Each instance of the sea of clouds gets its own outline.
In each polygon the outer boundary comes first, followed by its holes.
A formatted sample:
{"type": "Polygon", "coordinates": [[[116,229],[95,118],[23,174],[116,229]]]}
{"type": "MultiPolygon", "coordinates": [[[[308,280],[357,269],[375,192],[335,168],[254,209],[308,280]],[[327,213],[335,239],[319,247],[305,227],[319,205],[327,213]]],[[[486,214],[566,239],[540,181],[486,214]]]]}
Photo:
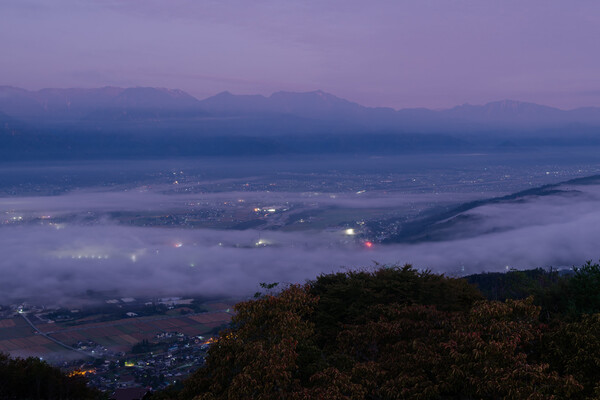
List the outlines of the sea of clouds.
{"type": "MultiPolygon", "coordinates": [[[[389,265],[411,263],[416,267],[454,275],[505,269],[579,265],[586,261],[600,259],[600,186],[562,186],[564,192],[481,206],[463,213],[475,217],[453,226],[447,240],[414,244],[374,245],[371,249],[334,231],[281,232],[277,231],[189,229],[124,226],[108,219],[91,224],[71,223],[63,226],[31,224],[7,224],[0,226],[0,304],[23,300],[61,303],[73,301],[89,290],[124,296],[143,297],[192,294],[210,297],[227,296],[246,296],[257,290],[260,282],[300,283],[324,273],[354,268],[373,267],[376,263],[389,265]],[[265,245],[255,246],[261,240],[265,245]]],[[[85,212],[123,210],[153,210],[177,207],[191,201],[213,202],[243,196],[248,199],[261,194],[233,193],[178,195],[131,190],[126,192],[75,192],[59,196],[21,198],[13,197],[0,199],[0,211],[5,215],[85,212]]],[[[325,194],[316,197],[325,204],[352,207],[387,207],[403,202],[429,202],[433,200],[420,195],[382,194],[363,197],[325,194]]],[[[262,194],[262,202],[274,202],[295,196],[294,201],[306,201],[308,194],[262,194]]]]}

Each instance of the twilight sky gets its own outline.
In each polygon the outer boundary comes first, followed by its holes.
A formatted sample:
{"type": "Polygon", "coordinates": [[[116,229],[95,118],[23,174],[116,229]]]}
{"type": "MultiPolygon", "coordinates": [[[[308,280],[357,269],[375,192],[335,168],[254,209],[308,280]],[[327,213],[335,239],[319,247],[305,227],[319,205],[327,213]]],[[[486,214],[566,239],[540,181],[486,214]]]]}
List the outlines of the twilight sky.
{"type": "Polygon", "coordinates": [[[314,0],[292,1],[270,0],[1,0],[0,8],[0,84],[35,89],[47,87],[154,86],[182,89],[201,99],[225,90],[238,94],[262,93],[267,95],[277,90],[306,91],[320,89],[363,104],[372,106],[444,108],[467,102],[477,104],[507,98],[569,108],[600,105],[600,2],[596,0],[408,0],[400,1],[314,0]]]}

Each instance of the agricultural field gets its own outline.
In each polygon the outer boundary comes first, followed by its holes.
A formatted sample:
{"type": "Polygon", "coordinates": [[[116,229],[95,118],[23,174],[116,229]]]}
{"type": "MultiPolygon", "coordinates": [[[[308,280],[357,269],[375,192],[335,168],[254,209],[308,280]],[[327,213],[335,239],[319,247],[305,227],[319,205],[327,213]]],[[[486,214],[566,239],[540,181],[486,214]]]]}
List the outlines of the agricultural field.
{"type": "Polygon", "coordinates": [[[19,317],[4,319],[0,320],[0,352],[8,353],[12,356],[17,357],[27,357],[32,356],[45,358],[55,353],[66,351],[66,349],[37,333],[31,328],[23,318],[19,317]]]}
{"type": "MultiPolygon", "coordinates": [[[[36,326],[42,333],[69,346],[76,347],[78,342],[86,342],[90,341],[106,348],[108,353],[128,352],[133,345],[145,339],[151,341],[159,334],[167,332],[176,332],[189,336],[206,335],[226,324],[230,321],[232,314],[225,311],[216,311],[207,313],[170,316],[158,316],[131,318],[102,322],[80,324],[75,326],[57,323],[45,323],[36,326]]],[[[21,317],[0,320],[0,352],[6,352],[14,356],[25,357],[32,356],[52,359],[71,358],[75,356],[81,357],[81,354],[63,347],[37,332],[21,317]]]]}

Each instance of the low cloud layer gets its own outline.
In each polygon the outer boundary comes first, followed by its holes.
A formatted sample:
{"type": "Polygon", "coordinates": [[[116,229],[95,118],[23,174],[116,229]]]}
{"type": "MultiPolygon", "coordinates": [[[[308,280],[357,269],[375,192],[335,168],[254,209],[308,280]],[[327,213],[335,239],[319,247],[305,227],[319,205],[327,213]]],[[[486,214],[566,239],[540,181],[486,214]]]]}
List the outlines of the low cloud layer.
{"type": "Polygon", "coordinates": [[[123,191],[105,191],[81,190],[58,196],[0,197],[0,212],[46,215],[50,214],[54,216],[69,213],[125,211],[151,211],[188,208],[193,205],[215,207],[221,206],[225,202],[236,202],[241,199],[251,204],[258,203],[266,204],[291,203],[301,203],[316,206],[335,206],[349,208],[389,208],[424,203],[452,203],[474,199],[476,195],[472,193],[409,193],[374,191],[354,193],[294,192],[272,191],[274,192],[254,191],[243,192],[191,193],[184,192],[170,193],[176,185],[163,185],[151,189],[139,188],[123,191]]]}
{"type": "MultiPolygon", "coordinates": [[[[59,230],[47,225],[5,225],[0,228],[0,272],[0,303],[24,300],[63,302],[78,298],[87,290],[112,292],[124,296],[153,296],[187,294],[210,296],[241,296],[253,293],[261,282],[302,282],[318,275],[346,268],[370,267],[376,262],[386,264],[411,263],[417,267],[452,274],[502,270],[507,266],[519,268],[578,265],[589,259],[600,259],[600,186],[563,187],[573,192],[479,207],[467,213],[478,216],[477,222],[470,225],[455,225],[455,230],[474,229],[481,235],[446,241],[415,244],[377,245],[369,249],[337,232],[316,232],[290,233],[251,230],[241,231],[140,228],[118,225],[108,222],[88,226],[73,224],[59,230]]],[[[59,196],[47,205],[52,210],[68,210],[80,199],[75,196],[59,196]]],[[[161,198],[148,203],[154,206],[177,196],[152,194],[161,198]]],[[[39,202],[27,207],[28,212],[42,212],[39,202]]],[[[108,195],[117,206],[123,194],[108,195]]],[[[17,206],[6,203],[14,199],[0,199],[2,208],[17,206]]],[[[85,207],[101,207],[101,204],[86,202],[85,207]]]]}

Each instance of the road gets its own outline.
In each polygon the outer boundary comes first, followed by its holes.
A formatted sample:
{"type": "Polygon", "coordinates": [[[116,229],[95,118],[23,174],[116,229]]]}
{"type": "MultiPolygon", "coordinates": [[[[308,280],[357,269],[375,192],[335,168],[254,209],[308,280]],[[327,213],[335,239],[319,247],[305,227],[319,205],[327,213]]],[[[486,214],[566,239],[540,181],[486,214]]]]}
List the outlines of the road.
{"type": "Polygon", "coordinates": [[[69,350],[85,355],[87,357],[98,358],[98,356],[72,347],[58,340],[39,330],[29,319],[24,313],[19,313],[24,319],[34,330],[38,334],[69,350]]]}

